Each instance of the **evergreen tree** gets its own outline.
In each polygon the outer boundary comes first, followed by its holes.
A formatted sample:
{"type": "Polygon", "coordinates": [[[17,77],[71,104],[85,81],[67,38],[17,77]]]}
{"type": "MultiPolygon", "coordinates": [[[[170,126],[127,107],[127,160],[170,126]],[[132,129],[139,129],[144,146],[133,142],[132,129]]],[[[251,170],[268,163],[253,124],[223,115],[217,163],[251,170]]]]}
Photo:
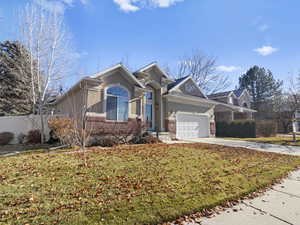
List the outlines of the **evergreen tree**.
{"type": "Polygon", "coordinates": [[[31,91],[31,86],[30,59],[30,55],[28,51],[18,42],[4,41],[6,42],[0,43],[0,114],[4,115],[8,115],[27,114],[32,112],[33,106],[31,91]]]}
{"type": "Polygon", "coordinates": [[[252,96],[252,100],[253,108],[257,110],[261,110],[261,106],[262,106],[270,102],[274,96],[278,95],[281,91],[282,86],[283,82],[274,78],[272,72],[269,70],[264,69],[266,68],[261,68],[257,66],[254,66],[251,68],[244,74],[239,78],[239,82],[240,88],[246,88],[252,96]]]}

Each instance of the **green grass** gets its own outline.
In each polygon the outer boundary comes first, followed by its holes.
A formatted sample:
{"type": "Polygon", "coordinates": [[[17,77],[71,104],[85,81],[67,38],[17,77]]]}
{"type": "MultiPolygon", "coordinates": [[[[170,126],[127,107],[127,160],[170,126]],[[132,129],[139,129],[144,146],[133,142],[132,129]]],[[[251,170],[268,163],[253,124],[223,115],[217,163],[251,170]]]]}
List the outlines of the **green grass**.
{"type": "Polygon", "coordinates": [[[238,140],[254,142],[265,143],[272,144],[285,145],[296,146],[300,146],[300,138],[298,137],[296,138],[296,142],[293,141],[293,137],[283,137],[277,136],[279,137],[267,137],[249,138],[230,138],[228,139],[238,140]]]}
{"type": "Polygon", "coordinates": [[[183,215],[189,214],[221,204],[228,200],[232,200],[269,185],[300,165],[300,158],[239,148],[232,148],[213,145],[199,144],[178,144],[174,145],[159,144],[155,145],[128,146],[109,149],[92,149],[87,153],[88,161],[88,167],[83,166],[82,155],[76,154],[55,154],[33,153],[0,159],[0,224],[68,224],[72,225],[86,224],[90,225],[99,224],[155,224],[174,219],[183,215]]]}

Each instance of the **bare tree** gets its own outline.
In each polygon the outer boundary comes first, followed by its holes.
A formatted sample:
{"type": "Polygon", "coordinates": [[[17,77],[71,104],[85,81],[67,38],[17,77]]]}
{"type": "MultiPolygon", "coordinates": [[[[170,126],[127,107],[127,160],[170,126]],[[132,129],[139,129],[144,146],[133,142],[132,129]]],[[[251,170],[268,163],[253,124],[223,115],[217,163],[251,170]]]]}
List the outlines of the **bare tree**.
{"type": "Polygon", "coordinates": [[[190,55],[184,56],[180,61],[178,65],[177,78],[187,76],[191,76],[199,86],[204,92],[206,94],[210,94],[226,90],[230,85],[229,77],[222,74],[217,73],[216,68],[216,58],[207,56],[200,51],[195,51],[190,55]]]}
{"type": "Polygon", "coordinates": [[[162,65],[162,67],[163,71],[169,76],[172,76],[172,71],[168,63],[166,63],[162,65]]]}
{"type": "Polygon", "coordinates": [[[93,83],[95,85],[99,84],[99,80],[94,79],[90,78],[83,78],[79,84],[79,91],[73,91],[71,90],[64,95],[65,102],[63,106],[67,108],[68,115],[63,115],[58,118],[53,118],[49,119],[49,126],[55,133],[57,137],[61,140],[62,144],[79,147],[79,151],[83,156],[85,166],[87,166],[86,148],[89,142],[94,134],[95,130],[95,122],[89,119],[89,113],[91,110],[88,106],[88,92],[90,87],[89,83],[93,83]]]}
{"type": "Polygon", "coordinates": [[[44,143],[44,124],[43,115],[50,99],[59,92],[59,82],[70,72],[71,64],[75,55],[72,50],[70,42],[70,36],[64,23],[64,17],[56,11],[43,8],[41,4],[34,2],[32,3],[28,3],[20,13],[20,27],[21,41],[28,49],[31,55],[30,60],[31,75],[32,100],[41,118],[41,139],[44,143]]]}
{"type": "MultiPolygon", "coordinates": [[[[293,77],[291,77],[289,86],[286,92],[285,93],[276,95],[273,100],[273,111],[274,111],[277,122],[283,126],[285,132],[288,132],[290,126],[294,126],[293,125],[296,121],[295,117],[296,113],[300,108],[300,98],[299,87],[297,83],[293,77]]],[[[293,127],[293,140],[296,141],[296,133],[293,127]]]]}

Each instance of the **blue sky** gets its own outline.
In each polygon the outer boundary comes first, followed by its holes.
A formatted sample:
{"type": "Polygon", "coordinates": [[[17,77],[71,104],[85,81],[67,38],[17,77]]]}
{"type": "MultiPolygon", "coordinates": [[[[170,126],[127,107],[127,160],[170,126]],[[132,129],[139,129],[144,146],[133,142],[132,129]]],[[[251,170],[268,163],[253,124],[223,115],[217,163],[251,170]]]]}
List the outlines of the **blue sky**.
{"type": "MultiPolygon", "coordinates": [[[[300,1],[296,0],[253,0],[249,1],[237,0],[42,0],[49,7],[53,7],[64,12],[66,23],[73,37],[74,45],[80,56],[78,68],[87,73],[92,73],[126,59],[134,70],[153,61],[157,61],[163,66],[167,64],[174,68],[182,56],[190,53],[197,48],[208,55],[217,57],[218,72],[230,75],[233,85],[237,84],[239,75],[255,64],[270,69],[276,77],[285,80],[292,74],[297,75],[300,69],[300,53],[299,49],[300,31],[300,17],[299,13],[300,1]]],[[[0,40],[16,39],[17,10],[30,0],[0,0],[0,40]]]]}

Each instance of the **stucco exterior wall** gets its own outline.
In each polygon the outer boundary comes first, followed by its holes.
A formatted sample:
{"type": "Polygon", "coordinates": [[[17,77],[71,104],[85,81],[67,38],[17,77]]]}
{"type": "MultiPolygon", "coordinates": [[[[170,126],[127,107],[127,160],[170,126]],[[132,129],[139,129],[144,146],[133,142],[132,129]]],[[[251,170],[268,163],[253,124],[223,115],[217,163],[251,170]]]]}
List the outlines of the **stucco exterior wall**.
{"type": "MultiPolygon", "coordinates": [[[[211,116],[212,117],[214,116],[214,112],[213,107],[197,105],[193,105],[189,104],[169,101],[167,103],[167,109],[166,116],[167,120],[175,120],[176,118],[176,113],[179,112],[188,112],[201,114],[205,113],[211,116]]],[[[213,121],[213,118],[212,119],[213,121]]]]}
{"type": "Polygon", "coordinates": [[[82,114],[82,108],[84,105],[84,97],[85,95],[83,91],[84,90],[79,87],[75,89],[67,94],[62,100],[58,102],[55,108],[55,114],[62,114],[74,117],[80,118],[80,117],[82,114]]]}
{"type": "Polygon", "coordinates": [[[117,70],[116,72],[108,76],[101,78],[102,83],[100,87],[102,88],[100,89],[104,89],[111,85],[115,84],[124,86],[129,92],[131,96],[131,98],[134,98],[134,85],[132,81],[130,81],[126,78],[124,77],[127,76],[117,70]]]}
{"type": "Polygon", "coordinates": [[[105,113],[104,112],[103,101],[104,103],[104,90],[99,88],[91,88],[93,89],[89,89],[88,92],[87,102],[88,110],[89,112],[93,112],[101,114],[105,113]]]}
{"type": "Polygon", "coordinates": [[[141,114],[141,102],[142,100],[142,99],[140,98],[132,100],[132,102],[128,104],[131,104],[131,114],[133,115],[140,116],[141,114]]]}

